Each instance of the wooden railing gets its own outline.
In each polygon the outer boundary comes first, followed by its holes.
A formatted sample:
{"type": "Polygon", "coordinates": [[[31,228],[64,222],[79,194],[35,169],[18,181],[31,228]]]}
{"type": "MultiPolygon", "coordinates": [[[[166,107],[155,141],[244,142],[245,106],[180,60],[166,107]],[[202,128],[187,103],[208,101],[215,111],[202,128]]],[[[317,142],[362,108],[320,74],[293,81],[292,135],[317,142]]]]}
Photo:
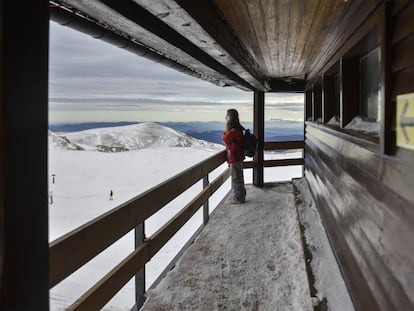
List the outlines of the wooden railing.
{"type": "MultiPolygon", "coordinates": [[[[228,168],[210,183],[208,181],[209,174],[226,161],[225,152],[222,151],[160,184],[59,238],[49,244],[50,275],[49,284],[51,288],[77,270],[129,232],[134,229],[139,240],[134,251],[114,268],[70,306],[67,310],[96,310],[101,308],[133,277],[140,271],[144,273],[143,267],[203,205],[204,209],[204,217],[203,226],[207,223],[209,215],[208,200],[223,184],[231,176],[228,168]],[[143,228],[144,221],[154,214],[182,193],[200,180],[203,180],[203,189],[197,196],[156,232],[148,238],[144,239],[143,228]]],[[[265,143],[265,150],[286,149],[297,149],[305,147],[303,142],[288,142],[276,143],[265,143]]],[[[265,166],[299,165],[303,164],[303,158],[297,159],[275,160],[265,161],[265,166]]],[[[141,281],[137,296],[137,304],[141,304],[145,287],[145,276],[141,281]]],[[[254,167],[254,162],[245,162],[245,168],[254,167]]]]}
{"type": "MultiPolygon", "coordinates": [[[[305,145],[304,141],[283,141],[279,142],[264,142],[264,150],[268,151],[281,150],[304,149],[305,145]]],[[[290,166],[297,165],[304,165],[304,157],[287,159],[271,160],[264,160],[264,167],[290,166]]],[[[248,161],[244,163],[244,168],[255,168],[255,161],[248,161]]]]}

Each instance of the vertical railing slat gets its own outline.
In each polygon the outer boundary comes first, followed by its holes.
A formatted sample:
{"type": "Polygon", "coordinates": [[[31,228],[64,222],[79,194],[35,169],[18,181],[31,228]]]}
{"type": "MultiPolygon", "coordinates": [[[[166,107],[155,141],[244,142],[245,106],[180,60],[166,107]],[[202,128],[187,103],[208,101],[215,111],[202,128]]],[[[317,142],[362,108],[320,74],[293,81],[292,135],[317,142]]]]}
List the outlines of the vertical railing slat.
{"type": "MultiPolygon", "coordinates": [[[[145,267],[144,265],[137,273],[135,277],[135,296],[137,309],[138,309],[143,305],[145,297],[144,296],[146,287],[145,280],[145,267]]],[[[135,249],[136,249],[144,243],[145,239],[145,223],[143,222],[135,228],[135,249]]]]}
{"type": "MultiPolygon", "coordinates": [[[[209,220],[209,200],[208,200],[204,203],[203,208],[203,225],[206,226],[209,220]]],[[[209,185],[209,175],[207,174],[203,179],[203,189],[207,188],[209,185]]]]}

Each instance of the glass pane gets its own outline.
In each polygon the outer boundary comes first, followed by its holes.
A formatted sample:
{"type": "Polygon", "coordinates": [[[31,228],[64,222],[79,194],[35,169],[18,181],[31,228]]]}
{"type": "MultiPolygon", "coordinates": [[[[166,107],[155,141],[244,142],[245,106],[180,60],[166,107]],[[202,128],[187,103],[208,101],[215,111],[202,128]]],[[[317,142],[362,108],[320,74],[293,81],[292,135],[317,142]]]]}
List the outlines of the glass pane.
{"type": "Polygon", "coordinates": [[[361,115],[371,122],[379,121],[380,117],[380,98],[379,94],[380,90],[380,52],[379,47],[361,59],[360,64],[361,88],[361,115]]]}

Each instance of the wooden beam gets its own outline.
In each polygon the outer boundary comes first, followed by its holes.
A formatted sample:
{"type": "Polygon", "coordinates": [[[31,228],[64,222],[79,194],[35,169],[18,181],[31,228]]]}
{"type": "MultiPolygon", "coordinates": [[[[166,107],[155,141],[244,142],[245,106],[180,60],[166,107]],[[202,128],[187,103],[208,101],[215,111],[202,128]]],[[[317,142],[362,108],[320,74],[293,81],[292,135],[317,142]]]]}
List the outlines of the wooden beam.
{"type": "Polygon", "coordinates": [[[380,142],[381,152],[384,154],[392,154],[394,150],[396,135],[392,129],[393,125],[393,120],[395,120],[395,105],[392,104],[391,99],[391,89],[392,85],[391,81],[392,77],[391,68],[391,38],[392,34],[391,32],[392,18],[391,14],[392,10],[392,2],[387,2],[380,8],[382,15],[380,29],[380,33],[381,41],[380,39],[381,71],[381,99],[380,142]]]}
{"type": "Polygon", "coordinates": [[[253,184],[258,187],[262,187],[264,184],[264,111],[265,99],[264,92],[259,91],[255,91],[254,94],[254,133],[258,139],[258,143],[256,155],[254,157],[255,166],[253,169],[253,184]]]}
{"type": "MultiPolygon", "coordinates": [[[[85,18],[75,12],[59,6],[51,6],[49,10],[50,15],[50,19],[62,25],[91,36],[95,39],[98,39],[134,54],[155,62],[166,66],[178,71],[203,80],[203,75],[199,72],[159,53],[148,47],[141,44],[135,40],[122,35],[105,25],[100,24],[90,19],[85,18]]],[[[219,86],[224,82],[210,76],[208,81],[219,86]]]]}
{"type": "Polygon", "coordinates": [[[294,93],[303,93],[305,90],[305,80],[303,79],[269,79],[267,81],[270,88],[269,92],[275,92],[294,93]]]}
{"type": "Polygon", "coordinates": [[[13,0],[15,1],[0,1],[0,175],[0,310],[49,310],[48,279],[48,202],[47,198],[48,188],[47,163],[48,151],[48,49],[49,29],[48,0],[13,0]]]}
{"type": "Polygon", "coordinates": [[[310,89],[305,91],[305,121],[309,121],[313,119],[312,114],[312,90],[310,89]]]}
{"type": "Polygon", "coordinates": [[[314,122],[318,121],[318,119],[322,117],[322,89],[320,84],[315,84],[313,85],[312,98],[312,114],[313,120],[314,122]]]}
{"type": "Polygon", "coordinates": [[[125,1],[99,0],[103,3],[119,14],[125,17],[129,20],[135,23],[171,45],[172,47],[177,48],[196,59],[203,64],[238,84],[247,89],[254,90],[254,86],[247,82],[224,65],[219,62],[192,42],[145,9],[133,1],[125,1]]]}
{"type": "Polygon", "coordinates": [[[264,150],[278,150],[297,149],[302,149],[306,146],[305,145],[304,141],[280,141],[276,142],[265,142],[264,145],[264,150]]]}
{"type": "MultiPolygon", "coordinates": [[[[193,75],[222,87],[225,86],[234,86],[244,90],[251,90],[253,87],[243,80],[243,85],[236,82],[200,61],[196,56],[188,53],[188,50],[179,48],[138,24],[113,10],[109,7],[99,0],[80,1],[74,0],[57,0],[53,2],[66,9],[76,12],[76,16],[80,16],[108,30],[104,37],[100,37],[99,40],[105,40],[107,35],[110,37],[112,32],[116,36],[121,36],[148,48],[158,54],[166,58],[166,60],[161,62],[162,64],[186,73],[193,72],[193,75]],[[180,68],[175,68],[175,63],[178,63],[180,68]],[[182,66],[189,68],[181,70],[182,66]]],[[[108,4],[118,5],[135,8],[140,6],[130,0],[123,1],[108,1],[108,4]]],[[[159,63],[160,59],[152,58],[153,53],[149,53],[144,56],[159,63]]],[[[133,53],[137,52],[133,45],[119,46],[128,50],[132,47],[133,53]]],[[[133,9],[131,12],[137,13],[133,9]]],[[[139,14],[133,18],[138,18],[139,14]]],[[[238,75],[233,75],[234,78],[238,75]]]]}
{"type": "Polygon", "coordinates": [[[285,166],[300,165],[304,165],[304,158],[295,158],[291,159],[273,160],[268,160],[264,161],[264,167],[274,167],[285,166]]]}
{"type": "Polygon", "coordinates": [[[334,76],[328,75],[330,76],[324,76],[322,80],[322,123],[327,123],[335,114],[335,83],[334,76]]]}
{"type": "Polygon", "coordinates": [[[358,115],[359,111],[359,104],[360,100],[359,95],[359,59],[344,59],[342,58],[340,62],[340,77],[341,75],[340,83],[341,95],[340,99],[341,119],[340,123],[342,128],[346,126],[354,117],[358,115]]]}
{"type": "Polygon", "coordinates": [[[251,169],[255,167],[256,167],[256,165],[254,161],[246,161],[244,162],[243,163],[243,168],[246,169],[251,169]]]}
{"type": "Polygon", "coordinates": [[[161,19],[166,24],[189,40],[253,86],[259,90],[265,90],[264,78],[257,63],[247,50],[241,43],[229,26],[210,1],[174,0],[176,1],[162,0],[156,1],[134,0],[140,5],[153,14],[161,19]]]}

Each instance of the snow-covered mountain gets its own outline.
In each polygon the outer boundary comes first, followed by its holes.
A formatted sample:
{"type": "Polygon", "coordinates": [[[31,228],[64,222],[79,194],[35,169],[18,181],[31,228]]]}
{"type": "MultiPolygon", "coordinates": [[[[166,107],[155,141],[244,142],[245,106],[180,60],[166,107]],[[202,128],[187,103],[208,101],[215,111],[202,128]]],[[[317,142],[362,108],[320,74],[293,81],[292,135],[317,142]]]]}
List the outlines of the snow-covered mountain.
{"type": "Polygon", "coordinates": [[[66,136],[56,134],[49,130],[48,135],[49,149],[56,150],[82,150],[84,149],[77,145],[72,143],[66,136]]]}
{"type": "Polygon", "coordinates": [[[104,152],[117,152],[149,148],[168,147],[190,147],[214,150],[222,150],[223,146],[196,139],[180,132],[156,123],[143,123],[131,125],[107,128],[93,129],[60,135],[50,132],[49,135],[49,148],[54,149],[83,150],[96,150],[104,152]]]}

